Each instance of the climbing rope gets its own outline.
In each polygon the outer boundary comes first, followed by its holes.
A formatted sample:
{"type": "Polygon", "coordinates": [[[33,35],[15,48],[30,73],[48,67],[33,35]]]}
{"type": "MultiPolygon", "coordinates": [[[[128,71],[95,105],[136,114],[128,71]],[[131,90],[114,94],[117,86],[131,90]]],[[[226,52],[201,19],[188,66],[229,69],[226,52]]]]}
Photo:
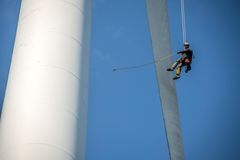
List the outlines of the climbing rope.
{"type": "Polygon", "coordinates": [[[181,12],[182,26],[183,41],[183,43],[187,41],[187,37],[186,24],[185,9],[185,4],[184,0],[181,0],[181,12]]]}
{"type": "Polygon", "coordinates": [[[170,54],[170,55],[165,56],[161,58],[158,60],[153,61],[148,63],[137,65],[127,67],[115,68],[114,67],[113,71],[120,71],[127,70],[136,69],[148,66],[154,64],[158,63],[171,57],[175,55],[170,54]]]}

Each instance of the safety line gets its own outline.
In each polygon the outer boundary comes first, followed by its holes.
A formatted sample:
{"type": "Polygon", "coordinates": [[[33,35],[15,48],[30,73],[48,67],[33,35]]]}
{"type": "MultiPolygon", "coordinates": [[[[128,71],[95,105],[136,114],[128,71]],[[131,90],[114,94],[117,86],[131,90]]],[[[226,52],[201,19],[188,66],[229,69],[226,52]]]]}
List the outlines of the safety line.
{"type": "Polygon", "coordinates": [[[137,65],[126,67],[114,68],[113,70],[114,72],[117,71],[129,70],[136,69],[148,66],[154,64],[158,63],[171,57],[175,55],[176,54],[172,54],[165,56],[161,58],[158,60],[153,61],[148,63],[137,65]]]}
{"type": "Polygon", "coordinates": [[[182,26],[183,41],[183,43],[187,41],[187,37],[186,24],[185,9],[185,4],[184,0],[181,0],[181,12],[182,26]]]}

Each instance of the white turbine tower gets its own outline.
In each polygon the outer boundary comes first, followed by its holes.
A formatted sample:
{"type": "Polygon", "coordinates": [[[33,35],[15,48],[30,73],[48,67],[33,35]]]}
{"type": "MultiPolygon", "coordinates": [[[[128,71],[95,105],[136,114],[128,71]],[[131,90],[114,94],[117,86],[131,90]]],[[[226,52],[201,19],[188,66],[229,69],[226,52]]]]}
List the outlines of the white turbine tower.
{"type": "Polygon", "coordinates": [[[15,44],[4,103],[0,127],[0,160],[85,160],[85,152],[87,116],[88,76],[89,49],[91,18],[91,0],[22,0],[15,44]]]}

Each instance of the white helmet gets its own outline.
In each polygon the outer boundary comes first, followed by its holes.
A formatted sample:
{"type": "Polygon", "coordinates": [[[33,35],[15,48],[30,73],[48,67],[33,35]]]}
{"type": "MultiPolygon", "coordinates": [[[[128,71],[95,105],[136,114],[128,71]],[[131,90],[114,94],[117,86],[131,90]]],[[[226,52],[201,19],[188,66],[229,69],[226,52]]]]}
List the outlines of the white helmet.
{"type": "Polygon", "coordinates": [[[184,42],[184,46],[189,46],[191,45],[187,42],[184,42]]]}

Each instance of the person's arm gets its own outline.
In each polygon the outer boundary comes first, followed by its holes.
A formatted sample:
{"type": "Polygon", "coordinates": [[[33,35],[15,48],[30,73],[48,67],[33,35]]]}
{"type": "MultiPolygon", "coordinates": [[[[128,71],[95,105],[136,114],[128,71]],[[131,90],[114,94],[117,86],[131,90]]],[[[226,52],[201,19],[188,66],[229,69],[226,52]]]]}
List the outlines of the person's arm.
{"type": "Polygon", "coordinates": [[[187,50],[181,50],[183,51],[178,51],[177,54],[182,54],[187,52],[187,50]]]}

